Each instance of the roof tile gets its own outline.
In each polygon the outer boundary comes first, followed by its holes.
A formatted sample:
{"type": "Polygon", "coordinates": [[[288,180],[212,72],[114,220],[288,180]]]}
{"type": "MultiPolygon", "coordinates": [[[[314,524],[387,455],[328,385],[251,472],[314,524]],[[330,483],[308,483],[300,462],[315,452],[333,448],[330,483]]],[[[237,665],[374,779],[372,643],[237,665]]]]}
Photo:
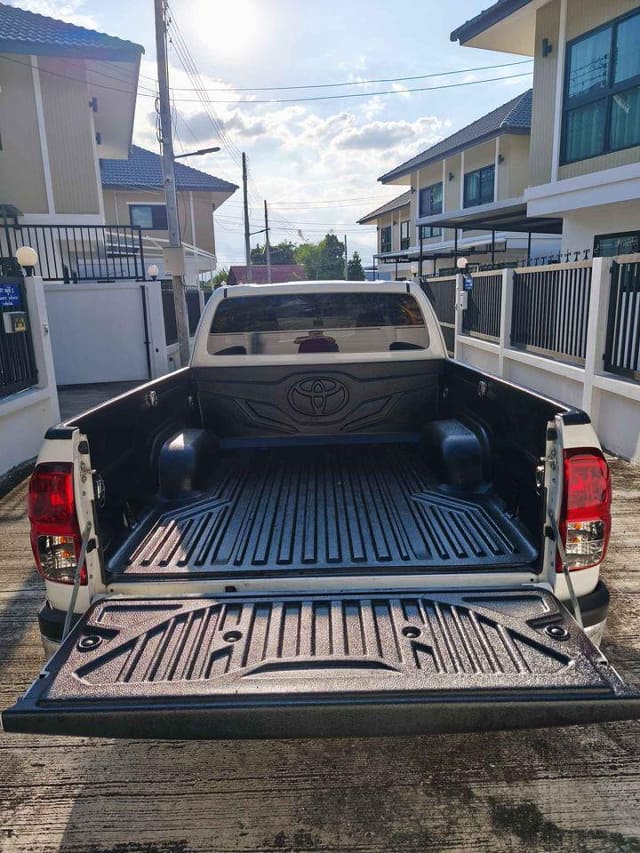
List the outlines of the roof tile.
{"type": "MultiPolygon", "coordinates": [[[[144,188],[159,189],[163,188],[162,161],[160,155],[132,144],[129,159],[102,159],[100,163],[102,187],[107,188],[144,188]]],[[[181,190],[224,192],[234,192],[239,186],[181,163],[175,163],[176,189],[181,190]]]]}
{"type": "Polygon", "coordinates": [[[379,180],[384,183],[407,174],[417,168],[438,160],[449,154],[467,147],[482,140],[508,131],[523,132],[530,130],[531,122],[532,88],[521,94],[443,140],[439,142],[381,176],[379,180]]]}
{"type": "Polygon", "coordinates": [[[105,58],[134,59],[145,51],[143,47],[132,42],[2,3],[0,3],[0,52],[27,54],[71,55],[93,57],[101,56],[105,58]]]}

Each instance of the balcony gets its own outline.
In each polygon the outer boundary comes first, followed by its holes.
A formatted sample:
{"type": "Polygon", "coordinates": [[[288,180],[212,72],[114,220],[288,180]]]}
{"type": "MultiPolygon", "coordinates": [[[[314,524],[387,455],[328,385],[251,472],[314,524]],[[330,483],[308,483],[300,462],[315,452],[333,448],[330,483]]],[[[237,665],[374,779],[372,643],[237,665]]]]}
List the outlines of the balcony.
{"type": "Polygon", "coordinates": [[[76,283],[83,281],[97,281],[104,282],[128,280],[145,281],[145,259],[141,229],[135,226],[89,225],[32,225],[10,224],[5,222],[0,227],[0,258],[12,259],[20,246],[28,245],[35,249],[38,255],[38,263],[34,271],[46,282],[76,283]]]}

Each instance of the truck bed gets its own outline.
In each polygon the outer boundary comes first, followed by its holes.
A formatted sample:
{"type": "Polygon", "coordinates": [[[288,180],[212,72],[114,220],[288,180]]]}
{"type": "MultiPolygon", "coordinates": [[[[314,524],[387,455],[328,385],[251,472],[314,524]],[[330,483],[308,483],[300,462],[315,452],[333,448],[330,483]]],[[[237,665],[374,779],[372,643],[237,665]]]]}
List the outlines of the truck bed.
{"type": "Polygon", "coordinates": [[[536,549],[528,539],[523,526],[506,514],[501,501],[488,486],[467,493],[439,487],[417,443],[375,443],[341,445],[246,447],[222,450],[204,492],[178,505],[159,503],[110,563],[112,575],[173,578],[194,575],[225,578],[279,575],[386,573],[393,569],[414,572],[487,568],[504,569],[528,564],[536,558],[536,549]]]}

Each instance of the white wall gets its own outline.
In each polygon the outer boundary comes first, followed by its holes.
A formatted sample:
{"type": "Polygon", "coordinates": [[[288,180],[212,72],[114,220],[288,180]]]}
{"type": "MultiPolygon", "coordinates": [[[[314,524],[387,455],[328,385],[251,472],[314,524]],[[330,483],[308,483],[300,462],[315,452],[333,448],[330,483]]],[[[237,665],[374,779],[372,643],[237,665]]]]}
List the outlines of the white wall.
{"type": "Polygon", "coordinates": [[[632,201],[609,205],[592,207],[570,212],[563,216],[563,227],[562,250],[567,251],[583,249],[593,250],[594,235],[598,235],[640,230],[640,201],[632,201]]]}
{"type": "Polygon", "coordinates": [[[142,293],[146,295],[152,378],[167,372],[166,351],[160,289],[159,282],[141,283],[133,282],[111,283],[88,283],[67,285],[51,284],[45,287],[53,353],[58,385],[65,385],[121,381],[146,381],[149,377],[145,341],[142,293]]]}
{"type": "Polygon", "coordinates": [[[17,465],[37,455],[47,428],[60,420],[55,371],[51,347],[46,302],[41,278],[31,277],[25,280],[30,326],[38,375],[38,384],[32,388],[0,399],[0,475],[4,474],[17,465]]]}

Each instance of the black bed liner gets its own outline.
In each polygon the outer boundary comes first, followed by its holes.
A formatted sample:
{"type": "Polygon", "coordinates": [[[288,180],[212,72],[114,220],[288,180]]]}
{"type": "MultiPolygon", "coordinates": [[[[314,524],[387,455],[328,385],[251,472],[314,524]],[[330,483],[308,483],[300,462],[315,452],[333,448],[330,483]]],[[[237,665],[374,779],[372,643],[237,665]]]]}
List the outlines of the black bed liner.
{"type": "Polygon", "coordinates": [[[117,737],[199,738],[347,736],[507,729],[637,718],[640,714],[640,694],[627,687],[552,594],[539,589],[426,593],[408,591],[396,597],[373,592],[357,595],[223,596],[199,599],[108,598],[93,603],[22,699],[1,714],[5,731],[117,737]]]}
{"type": "Polygon", "coordinates": [[[499,499],[487,488],[465,493],[447,491],[438,486],[418,445],[379,443],[335,446],[247,448],[223,451],[205,496],[168,509],[165,503],[135,535],[110,568],[116,574],[171,577],[195,574],[229,576],[299,572],[308,573],[387,572],[391,567],[417,571],[446,567],[503,569],[532,563],[537,553],[518,523],[508,517],[499,499]]]}

